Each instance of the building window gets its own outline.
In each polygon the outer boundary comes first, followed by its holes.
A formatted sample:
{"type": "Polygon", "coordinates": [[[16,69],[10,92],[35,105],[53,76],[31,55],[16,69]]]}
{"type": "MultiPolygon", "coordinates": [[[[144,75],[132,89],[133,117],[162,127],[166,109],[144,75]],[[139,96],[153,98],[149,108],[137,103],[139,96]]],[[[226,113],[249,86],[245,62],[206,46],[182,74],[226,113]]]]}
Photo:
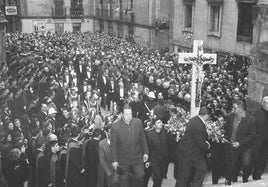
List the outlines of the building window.
{"type": "Polygon", "coordinates": [[[220,18],[220,6],[210,6],[210,27],[209,31],[212,32],[219,32],[220,18]]]}
{"type": "Polygon", "coordinates": [[[104,32],[104,21],[103,20],[99,20],[100,33],[104,32]]]}
{"type": "Polygon", "coordinates": [[[123,31],[124,33],[123,29],[123,25],[122,24],[118,24],[118,36],[119,38],[123,38],[123,31]]]}
{"type": "Polygon", "coordinates": [[[108,33],[109,35],[113,35],[113,23],[112,22],[108,22],[108,33]]]}
{"type": "Polygon", "coordinates": [[[55,7],[63,7],[64,5],[64,0],[54,0],[55,7]]]}
{"type": "Polygon", "coordinates": [[[129,31],[128,32],[129,36],[134,36],[134,27],[135,26],[131,25],[128,27],[129,31]]]}
{"type": "Polygon", "coordinates": [[[251,3],[238,3],[238,18],[237,35],[237,41],[253,42],[252,41],[253,28],[252,19],[252,6],[255,4],[251,3]]]}
{"type": "Polygon", "coordinates": [[[208,27],[208,35],[210,35],[220,37],[221,25],[221,19],[222,9],[222,5],[220,4],[209,4],[209,8],[208,27]]]}
{"type": "Polygon", "coordinates": [[[72,24],[73,28],[73,32],[81,32],[81,23],[74,23],[72,24]]]}
{"type": "Polygon", "coordinates": [[[184,23],[184,28],[188,29],[192,28],[192,24],[193,20],[192,22],[193,14],[193,5],[191,4],[185,4],[185,8],[184,23]]]}
{"type": "Polygon", "coordinates": [[[56,33],[60,33],[64,32],[64,23],[55,23],[55,31],[56,33]]]}
{"type": "Polygon", "coordinates": [[[133,25],[129,25],[128,28],[128,41],[130,42],[134,42],[134,26],[133,25]]]}
{"type": "Polygon", "coordinates": [[[84,14],[83,4],[82,0],[71,0],[71,7],[70,9],[71,17],[82,17],[84,14]]]}

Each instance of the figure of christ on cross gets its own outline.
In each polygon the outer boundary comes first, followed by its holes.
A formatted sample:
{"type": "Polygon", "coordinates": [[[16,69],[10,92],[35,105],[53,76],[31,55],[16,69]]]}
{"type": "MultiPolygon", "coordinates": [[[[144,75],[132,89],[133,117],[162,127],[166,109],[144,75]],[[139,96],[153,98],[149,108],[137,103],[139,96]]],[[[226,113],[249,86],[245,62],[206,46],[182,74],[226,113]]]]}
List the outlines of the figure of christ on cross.
{"type": "Polygon", "coordinates": [[[179,53],[178,63],[181,64],[192,64],[192,71],[191,92],[191,110],[190,108],[191,117],[198,115],[200,109],[201,101],[201,91],[204,77],[203,66],[206,64],[216,64],[217,56],[218,55],[214,54],[203,53],[203,41],[201,40],[194,40],[193,51],[193,53],[179,53]]]}

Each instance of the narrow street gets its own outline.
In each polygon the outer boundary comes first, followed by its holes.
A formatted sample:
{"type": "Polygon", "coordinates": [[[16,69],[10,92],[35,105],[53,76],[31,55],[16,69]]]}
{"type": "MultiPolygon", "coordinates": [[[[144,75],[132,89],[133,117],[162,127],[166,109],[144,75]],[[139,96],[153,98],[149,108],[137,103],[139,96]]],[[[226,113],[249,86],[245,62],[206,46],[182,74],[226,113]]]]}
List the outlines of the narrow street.
{"type": "MultiPolygon", "coordinates": [[[[262,176],[262,180],[257,181],[253,181],[251,177],[250,176],[249,181],[248,183],[244,183],[242,182],[242,178],[240,177],[236,183],[232,183],[231,187],[268,187],[268,173],[267,173],[262,176]]],[[[173,177],[173,164],[170,164],[169,167],[168,174],[168,178],[163,180],[162,187],[174,187],[176,182],[174,178],[173,177]]],[[[219,184],[215,185],[212,185],[211,173],[208,173],[204,182],[204,187],[214,187],[225,186],[224,184],[225,180],[226,179],[222,178],[219,180],[219,184]]],[[[148,187],[152,187],[152,180],[150,180],[148,187]]]]}

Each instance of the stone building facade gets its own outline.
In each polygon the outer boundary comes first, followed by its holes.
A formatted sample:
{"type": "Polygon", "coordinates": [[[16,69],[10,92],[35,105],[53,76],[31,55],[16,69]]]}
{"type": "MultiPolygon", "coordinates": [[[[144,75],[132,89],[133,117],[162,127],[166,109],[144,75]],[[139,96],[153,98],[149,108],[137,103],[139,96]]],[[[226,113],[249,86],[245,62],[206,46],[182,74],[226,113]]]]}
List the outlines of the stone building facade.
{"type": "Polygon", "coordinates": [[[5,40],[6,28],[7,20],[6,20],[3,12],[1,10],[0,12],[0,67],[2,67],[2,66],[6,61],[6,52],[5,45],[6,41],[5,40]]]}
{"type": "Polygon", "coordinates": [[[159,49],[168,48],[169,36],[170,4],[170,0],[105,0],[95,0],[94,5],[95,9],[93,14],[94,24],[94,30],[103,32],[115,35],[119,37],[126,37],[130,40],[132,40],[140,44],[159,49]]]}
{"type": "Polygon", "coordinates": [[[260,102],[264,96],[268,96],[268,0],[259,0],[257,5],[253,7],[253,14],[254,12],[253,21],[254,25],[253,34],[253,47],[251,51],[252,64],[249,69],[248,82],[248,102],[250,106],[254,106],[260,102]]]}
{"type": "Polygon", "coordinates": [[[192,51],[193,40],[203,40],[205,50],[219,53],[240,55],[250,58],[252,63],[249,69],[248,82],[248,95],[247,100],[249,108],[252,109],[259,105],[259,103],[264,96],[268,96],[268,22],[268,0],[173,0],[171,3],[171,24],[170,33],[171,37],[169,47],[170,51],[178,52],[183,51],[192,51]]]}
{"type": "Polygon", "coordinates": [[[93,21],[90,17],[90,4],[91,0],[45,0],[20,0],[20,5],[19,7],[20,11],[21,31],[26,33],[37,32],[66,32],[64,31],[70,32],[74,32],[79,31],[84,32],[89,31],[93,31],[93,21]]]}
{"type": "Polygon", "coordinates": [[[171,9],[172,19],[170,46],[170,51],[183,51],[191,50],[193,44],[193,40],[203,40],[205,49],[213,51],[218,51],[248,56],[250,55],[250,50],[252,47],[252,36],[253,32],[252,15],[251,9],[257,2],[257,0],[173,0],[172,5],[173,9],[171,9]]]}
{"type": "Polygon", "coordinates": [[[8,24],[6,24],[6,32],[15,32],[20,31],[21,26],[20,17],[20,5],[21,1],[19,0],[0,0],[0,10],[4,13],[5,17],[6,21],[7,19],[8,24]]]}
{"type": "Polygon", "coordinates": [[[168,48],[169,44],[169,40],[170,0],[85,0],[0,0],[0,5],[4,11],[6,6],[13,5],[17,10],[17,14],[12,16],[8,16],[9,25],[13,25],[12,29],[9,29],[8,32],[14,32],[19,31],[27,33],[36,32],[71,32],[79,31],[84,32],[88,31],[97,32],[103,32],[121,37],[127,38],[141,44],[154,48],[161,49],[168,48]]]}

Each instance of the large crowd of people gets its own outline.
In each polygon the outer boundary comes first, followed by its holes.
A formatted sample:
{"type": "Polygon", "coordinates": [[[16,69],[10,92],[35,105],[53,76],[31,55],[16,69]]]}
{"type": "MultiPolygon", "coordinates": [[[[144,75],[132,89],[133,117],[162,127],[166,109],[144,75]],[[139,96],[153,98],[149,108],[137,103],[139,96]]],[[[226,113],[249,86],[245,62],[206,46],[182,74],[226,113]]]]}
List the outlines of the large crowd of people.
{"type": "MultiPolygon", "coordinates": [[[[166,174],[168,164],[171,160],[180,166],[178,159],[180,151],[174,151],[176,146],[181,143],[173,141],[173,135],[164,134],[163,124],[167,123],[171,115],[176,114],[179,107],[187,112],[190,108],[191,65],[177,64],[178,54],[151,49],[123,39],[101,33],[91,33],[7,33],[6,38],[7,62],[2,64],[0,68],[0,102],[1,106],[0,137],[0,146],[2,173],[0,170],[0,186],[16,187],[25,186],[35,187],[88,186],[128,186],[129,175],[136,179],[132,181],[134,186],[138,184],[145,175],[146,186],[152,172],[154,185],[161,186],[162,180],[166,174]],[[136,128],[132,125],[143,127],[146,131],[136,128]],[[152,132],[162,132],[160,137],[152,132]],[[158,149],[168,149],[161,154],[158,149]],[[123,129],[127,123],[130,128],[123,129]]],[[[202,106],[206,106],[211,120],[216,121],[232,112],[234,102],[247,97],[247,70],[250,64],[250,59],[242,56],[227,54],[220,54],[217,60],[217,65],[208,65],[204,66],[205,76],[202,91],[202,106]]],[[[225,150],[220,143],[208,143],[208,148],[212,147],[213,162],[220,162],[222,154],[217,153],[225,150]]],[[[180,169],[176,169],[174,176],[177,180],[182,179],[180,169]]],[[[265,136],[258,142],[259,150],[265,145],[265,136]]],[[[213,183],[217,183],[221,173],[213,178],[213,183]]],[[[254,178],[259,179],[263,173],[262,169],[254,178]]],[[[214,173],[218,172],[223,168],[216,168],[214,173]]],[[[257,133],[264,133],[257,128],[257,133]]],[[[234,179],[229,176],[228,182],[234,179]]],[[[248,178],[243,178],[245,183],[248,178]]],[[[263,116],[264,121],[268,120],[263,116]]]]}

